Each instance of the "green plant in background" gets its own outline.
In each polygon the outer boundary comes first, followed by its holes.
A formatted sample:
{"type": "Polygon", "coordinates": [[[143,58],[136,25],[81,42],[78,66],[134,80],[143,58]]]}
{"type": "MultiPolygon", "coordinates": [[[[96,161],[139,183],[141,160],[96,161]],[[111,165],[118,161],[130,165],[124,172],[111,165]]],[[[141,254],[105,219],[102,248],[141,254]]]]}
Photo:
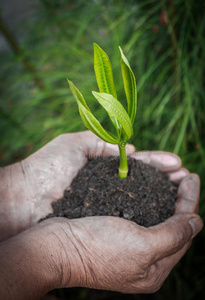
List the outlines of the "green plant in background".
{"type": "Polygon", "coordinates": [[[71,81],[68,80],[71,91],[77,102],[80,114],[85,126],[100,138],[106,142],[113,144],[118,144],[120,157],[119,178],[127,178],[128,168],[126,150],[125,146],[128,140],[133,134],[133,130],[132,126],[135,118],[137,107],[137,93],[135,76],[121,48],[119,47],[121,54],[121,68],[127,102],[128,113],[123,106],[118,100],[113,78],[113,74],[111,65],[108,55],[96,44],[94,44],[94,66],[96,78],[99,89],[100,92],[91,92],[94,96],[107,112],[113,125],[115,127],[117,135],[115,135],[104,129],[98,120],[94,117],[86,103],[84,97],[71,81]]]}

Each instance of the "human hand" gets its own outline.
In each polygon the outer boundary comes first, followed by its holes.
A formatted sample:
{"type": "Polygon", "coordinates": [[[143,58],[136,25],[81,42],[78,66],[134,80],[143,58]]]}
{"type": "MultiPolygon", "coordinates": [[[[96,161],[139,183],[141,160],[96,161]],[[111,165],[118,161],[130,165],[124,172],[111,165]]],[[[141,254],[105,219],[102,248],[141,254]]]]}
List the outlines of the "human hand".
{"type": "Polygon", "coordinates": [[[38,224],[16,236],[0,244],[0,261],[1,269],[0,288],[2,297],[10,299],[39,299],[49,291],[55,288],[76,287],[84,287],[116,291],[126,293],[152,293],[158,290],[171,270],[188,248],[192,239],[201,229],[203,225],[198,215],[184,211],[185,202],[189,202],[188,209],[193,212],[198,203],[196,189],[198,178],[189,176],[180,186],[181,191],[179,197],[177,211],[174,216],[159,225],[148,228],[139,226],[132,222],[116,217],[90,217],[70,220],[63,218],[48,219],[38,224]],[[188,183],[190,188],[189,193],[183,191],[188,183]],[[21,272],[18,271],[21,265],[21,272]]]}
{"type": "MultiPolygon", "coordinates": [[[[2,181],[0,185],[0,197],[1,201],[0,214],[0,241],[16,234],[30,227],[38,222],[42,218],[52,212],[51,203],[59,199],[63,196],[64,190],[69,188],[72,181],[79,171],[88,161],[88,157],[92,157],[114,155],[118,155],[118,147],[104,142],[89,131],[60,135],[42,148],[21,162],[7,167],[0,170],[0,177],[2,181]]],[[[127,145],[127,153],[131,155],[136,149],[131,145],[127,145]]]]}
{"type": "MultiPolygon", "coordinates": [[[[199,199],[199,177],[195,174],[190,174],[186,175],[188,171],[182,169],[169,173],[169,177],[178,182],[183,178],[179,186],[175,212],[173,216],[159,225],[148,228],[141,227],[132,222],[120,218],[112,217],[93,217],[70,220],[60,218],[55,220],[58,230],[61,229],[57,234],[60,239],[60,242],[65,259],[61,263],[63,276],[60,287],[67,287],[80,286],[98,289],[117,291],[125,293],[152,293],[157,291],[161,286],[172,269],[185,253],[191,244],[192,238],[202,229],[203,223],[199,216],[197,215],[199,199]],[[68,256],[71,250],[72,255],[68,256]]],[[[165,158],[170,154],[157,152],[135,154],[135,155],[157,167],[169,172],[172,163],[165,158]]]]}

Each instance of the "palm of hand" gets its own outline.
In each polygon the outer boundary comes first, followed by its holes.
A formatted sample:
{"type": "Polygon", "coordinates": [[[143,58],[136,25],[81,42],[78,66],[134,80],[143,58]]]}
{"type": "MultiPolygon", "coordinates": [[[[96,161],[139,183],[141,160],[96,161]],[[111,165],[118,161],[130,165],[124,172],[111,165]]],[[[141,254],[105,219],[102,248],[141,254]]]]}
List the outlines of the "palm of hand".
{"type": "MultiPolygon", "coordinates": [[[[26,159],[21,163],[25,172],[26,176],[27,190],[30,195],[30,201],[29,216],[32,220],[32,224],[34,224],[41,218],[45,217],[47,214],[52,212],[51,203],[63,196],[64,190],[69,188],[72,181],[79,171],[87,162],[86,153],[86,147],[84,150],[83,147],[82,135],[76,133],[74,138],[71,133],[70,135],[62,135],[58,137],[38,151],[26,159]]],[[[23,200],[23,205],[26,203],[23,200]]]]}

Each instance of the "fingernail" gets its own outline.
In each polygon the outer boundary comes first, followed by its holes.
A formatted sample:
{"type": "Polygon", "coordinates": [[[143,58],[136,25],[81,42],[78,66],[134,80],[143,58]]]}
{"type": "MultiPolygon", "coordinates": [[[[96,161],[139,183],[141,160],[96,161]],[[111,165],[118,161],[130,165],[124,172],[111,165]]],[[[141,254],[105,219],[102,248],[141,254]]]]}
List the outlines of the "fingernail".
{"type": "Polygon", "coordinates": [[[164,159],[166,163],[166,166],[169,167],[180,167],[181,165],[181,159],[176,155],[171,153],[167,154],[165,152],[164,157],[164,159]]]}
{"type": "Polygon", "coordinates": [[[194,217],[189,220],[189,223],[191,227],[193,232],[192,237],[193,238],[201,231],[203,227],[203,223],[200,217],[198,216],[194,217]]]}

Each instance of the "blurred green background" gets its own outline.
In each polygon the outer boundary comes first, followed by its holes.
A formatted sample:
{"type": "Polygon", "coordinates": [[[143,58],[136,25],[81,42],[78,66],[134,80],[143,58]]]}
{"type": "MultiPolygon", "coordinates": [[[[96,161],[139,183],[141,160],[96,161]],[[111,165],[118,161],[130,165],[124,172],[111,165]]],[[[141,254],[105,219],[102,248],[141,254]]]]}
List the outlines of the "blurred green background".
{"type": "MultiPolygon", "coordinates": [[[[1,5],[2,17],[0,23],[1,37],[11,50],[1,47],[0,87],[1,91],[0,112],[0,154],[2,166],[21,160],[61,133],[80,131],[85,129],[78,113],[77,105],[68,87],[66,78],[72,80],[82,92],[96,117],[106,126],[106,114],[97,104],[91,94],[91,90],[97,90],[93,67],[93,42],[99,44],[110,57],[119,98],[123,101],[125,97],[120,70],[120,55],[118,47],[120,45],[128,59],[136,76],[138,92],[138,109],[136,121],[134,125],[134,135],[131,141],[138,150],[162,150],[174,152],[182,158],[183,165],[191,171],[199,174],[202,182],[200,205],[200,214],[205,221],[205,190],[204,186],[205,170],[205,92],[204,88],[205,38],[205,3],[201,0],[142,0],[128,1],[112,0],[108,1],[98,0],[87,1],[83,0],[36,0],[32,15],[21,17],[13,28],[9,25],[11,20],[4,17],[4,4],[1,5]]],[[[170,275],[159,292],[148,295],[129,295],[85,289],[73,289],[54,291],[48,299],[120,299],[171,299],[180,300],[205,299],[204,285],[205,281],[205,231],[204,229],[194,241],[192,246],[170,275]]],[[[16,14],[21,13],[20,8],[16,14]]]]}

